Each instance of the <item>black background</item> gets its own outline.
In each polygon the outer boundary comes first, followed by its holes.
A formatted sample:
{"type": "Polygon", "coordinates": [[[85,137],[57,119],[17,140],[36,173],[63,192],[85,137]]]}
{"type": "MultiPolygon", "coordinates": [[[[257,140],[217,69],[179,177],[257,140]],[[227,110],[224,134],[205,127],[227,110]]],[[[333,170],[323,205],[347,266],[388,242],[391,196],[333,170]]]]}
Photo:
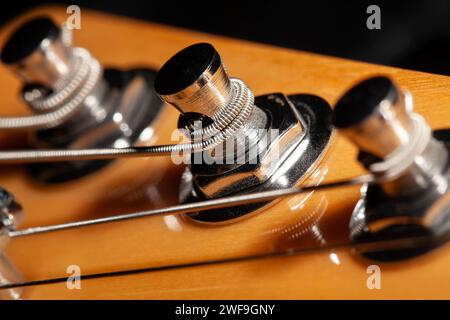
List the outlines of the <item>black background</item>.
{"type": "Polygon", "coordinates": [[[190,1],[150,0],[146,1],[128,0],[104,1],[54,1],[24,0],[3,2],[0,11],[0,24],[35,6],[51,3],[74,4],[85,7],[188,28],[303,50],[377,63],[442,74],[450,75],[450,0],[383,1],[325,1],[321,0],[305,1],[298,0],[284,1],[190,1]],[[368,30],[366,26],[367,8],[371,4],[377,4],[381,9],[382,30],[368,30]]]}

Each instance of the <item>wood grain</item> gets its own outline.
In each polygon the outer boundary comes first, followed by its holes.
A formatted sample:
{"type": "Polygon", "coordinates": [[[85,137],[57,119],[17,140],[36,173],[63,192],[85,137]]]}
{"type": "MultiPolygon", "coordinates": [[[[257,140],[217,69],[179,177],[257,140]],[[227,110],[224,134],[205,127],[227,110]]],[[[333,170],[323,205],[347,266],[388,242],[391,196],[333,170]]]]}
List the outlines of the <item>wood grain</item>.
{"type": "MultiPolygon", "coordinates": [[[[348,218],[358,198],[358,188],[353,187],[331,192],[292,197],[249,219],[222,227],[208,227],[177,217],[157,217],[13,239],[6,251],[28,280],[65,276],[67,266],[75,264],[80,266],[83,274],[226,258],[303,246],[319,246],[310,231],[303,235],[300,221],[311,212],[321,217],[318,225],[328,244],[340,243],[348,238],[348,218]]],[[[27,288],[25,297],[35,299],[96,298],[157,298],[161,299],[212,298],[450,298],[450,247],[446,246],[429,254],[403,262],[382,264],[382,290],[368,290],[366,268],[375,262],[362,259],[350,249],[313,251],[295,256],[157,272],[83,281],[81,290],[68,290],[64,283],[27,288]]],[[[417,111],[426,117],[433,128],[445,128],[450,124],[450,79],[446,77],[351,61],[242,41],[123,18],[82,9],[82,29],[75,32],[75,45],[86,47],[106,66],[126,67],[142,65],[158,68],[172,55],[182,48],[196,42],[210,42],[218,49],[231,75],[244,79],[257,95],[274,92],[317,94],[333,104],[346,89],[361,78],[376,74],[387,74],[413,94],[417,111]]],[[[27,210],[23,227],[71,221],[176,204],[179,177],[183,168],[174,166],[168,158],[121,160],[95,174],[73,182],[55,186],[41,185],[27,177],[21,167],[5,167],[0,170],[0,184],[14,193],[27,210]]],[[[324,181],[353,176],[362,172],[355,160],[355,149],[337,134],[326,158],[314,174],[324,176],[324,181]]],[[[2,66],[0,74],[1,115],[24,114],[28,111],[18,98],[19,81],[2,66]]],[[[157,135],[152,143],[168,143],[171,131],[176,125],[177,113],[168,107],[157,125],[157,135]]],[[[61,22],[65,19],[65,9],[60,7],[44,7],[26,14],[21,19],[36,15],[46,14],[61,22]]],[[[1,134],[0,145],[6,148],[24,144],[23,135],[1,134]]],[[[20,19],[0,31],[1,43],[20,19]]]]}

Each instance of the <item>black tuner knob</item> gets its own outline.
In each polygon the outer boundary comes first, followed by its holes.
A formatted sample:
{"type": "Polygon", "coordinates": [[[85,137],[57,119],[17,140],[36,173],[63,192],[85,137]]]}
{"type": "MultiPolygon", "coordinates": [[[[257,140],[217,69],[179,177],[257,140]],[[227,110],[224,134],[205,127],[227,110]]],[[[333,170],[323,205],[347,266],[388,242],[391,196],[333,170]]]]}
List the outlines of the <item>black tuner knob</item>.
{"type": "Polygon", "coordinates": [[[411,136],[411,121],[409,115],[409,110],[412,106],[409,96],[405,97],[403,92],[399,90],[393,81],[389,78],[380,76],[371,78],[361,82],[356,85],[343,95],[336,105],[333,112],[333,124],[343,134],[353,142],[362,150],[381,158],[386,156],[398,148],[409,143],[411,136]]]}
{"type": "Polygon", "coordinates": [[[31,20],[18,27],[9,38],[6,42],[1,52],[1,61],[10,67],[19,74],[27,82],[41,83],[51,87],[63,76],[67,75],[69,71],[70,57],[69,51],[63,43],[61,37],[61,30],[50,18],[44,17],[39,17],[31,20]]]}
{"type": "MultiPolygon", "coordinates": [[[[390,78],[378,76],[367,79],[357,84],[345,93],[335,106],[333,113],[333,124],[345,136],[352,141],[362,154],[371,155],[372,162],[361,161],[368,170],[381,181],[378,185],[367,186],[364,190],[361,201],[356,207],[350,225],[353,240],[383,240],[404,237],[411,237],[428,235],[437,236],[450,232],[450,179],[448,142],[434,138],[431,130],[424,118],[413,112],[412,96],[407,92],[400,90],[390,78]]],[[[405,250],[381,251],[370,256],[378,259],[398,259],[411,256],[428,251],[433,245],[405,250]]]]}
{"type": "Polygon", "coordinates": [[[189,46],[176,54],[166,62],[157,74],[154,85],[156,93],[160,95],[162,99],[176,107],[182,113],[198,113],[212,118],[221,108],[227,104],[230,98],[231,86],[229,77],[218,53],[212,45],[207,43],[200,43],[189,46]]]}
{"type": "Polygon", "coordinates": [[[8,64],[17,63],[24,59],[37,50],[45,39],[55,39],[59,34],[59,28],[54,24],[52,20],[46,17],[39,17],[27,22],[20,26],[15,31],[7,41],[4,46],[1,53],[1,59],[3,63],[8,64]]]}

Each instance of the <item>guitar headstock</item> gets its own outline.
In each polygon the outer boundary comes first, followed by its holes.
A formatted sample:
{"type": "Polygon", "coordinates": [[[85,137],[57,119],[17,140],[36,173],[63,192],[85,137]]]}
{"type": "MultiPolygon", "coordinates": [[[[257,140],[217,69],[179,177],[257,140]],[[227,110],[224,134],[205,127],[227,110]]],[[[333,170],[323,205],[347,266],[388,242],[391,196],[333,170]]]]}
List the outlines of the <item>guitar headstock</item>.
{"type": "MultiPolygon", "coordinates": [[[[298,297],[302,293],[277,291],[275,283],[267,280],[283,265],[283,257],[289,255],[297,265],[278,278],[295,287],[315,288],[318,283],[298,274],[305,270],[342,268],[346,277],[332,275],[330,280],[336,288],[365,266],[386,262],[402,264],[429,256],[429,263],[443,268],[450,259],[447,244],[450,226],[448,105],[450,80],[445,77],[344,60],[137,22],[87,11],[83,31],[75,31],[74,41],[63,23],[64,12],[57,8],[42,8],[22,18],[14,28],[7,27],[0,37],[4,44],[2,60],[18,77],[0,74],[11,107],[0,116],[0,132],[8,132],[3,139],[19,136],[24,140],[0,151],[0,185],[6,189],[0,194],[0,250],[12,259],[0,261],[0,266],[15,274],[0,285],[5,296],[16,297],[25,286],[24,297],[100,297],[114,286],[97,278],[118,281],[116,288],[132,285],[136,279],[151,279],[159,285],[141,292],[141,298],[185,297],[175,284],[203,271],[207,265],[216,276],[242,269],[249,272],[230,279],[231,286],[242,286],[233,297],[253,297],[250,283],[256,282],[255,265],[264,258],[268,265],[260,279],[269,285],[262,296],[298,297]],[[87,278],[85,292],[67,291],[65,283],[34,287],[33,280],[47,285],[75,264],[87,278]],[[26,215],[20,227],[17,221],[20,205],[26,215]],[[24,277],[20,280],[9,261],[13,261],[24,277]],[[170,269],[175,280],[169,283],[164,271],[170,269]]],[[[400,280],[417,275],[422,271],[414,268],[396,275],[400,280]]],[[[433,292],[433,280],[419,292],[411,292],[411,297],[433,292]]],[[[193,287],[208,284],[208,280],[199,276],[193,287]]],[[[363,286],[353,292],[371,298],[363,286]]],[[[228,297],[222,289],[213,297],[228,297]]],[[[200,290],[199,297],[206,297],[210,290],[200,290]]],[[[394,290],[386,292],[386,297],[396,296],[394,290]]],[[[338,293],[330,289],[330,297],[338,293]]]]}

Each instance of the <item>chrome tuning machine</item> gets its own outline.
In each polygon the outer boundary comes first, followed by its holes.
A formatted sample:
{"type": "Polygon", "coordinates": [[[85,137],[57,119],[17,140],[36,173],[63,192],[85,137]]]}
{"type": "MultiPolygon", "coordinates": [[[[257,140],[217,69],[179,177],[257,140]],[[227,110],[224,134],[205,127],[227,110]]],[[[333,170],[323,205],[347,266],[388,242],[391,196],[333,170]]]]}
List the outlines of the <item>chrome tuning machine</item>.
{"type": "MultiPolygon", "coordinates": [[[[96,58],[86,49],[72,46],[71,42],[70,31],[63,26],[59,27],[48,17],[36,17],[17,28],[6,42],[1,53],[1,60],[24,81],[22,97],[31,109],[33,115],[22,117],[0,117],[0,129],[31,130],[30,147],[35,148],[86,149],[90,148],[127,147],[140,141],[142,132],[150,127],[162,108],[162,104],[152,89],[155,72],[147,68],[124,70],[109,68],[104,70],[96,58]]],[[[29,166],[31,175],[40,180],[49,183],[63,182],[85,175],[102,167],[110,161],[65,162],[49,164],[34,164],[29,166]]]]}
{"type": "MultiPolygon", "coordinates": [[[[303,94],[286,96],[280,92],[254,97],[252,92],[242,79],[230,78],[219,54],[211,44],[199,43],[183,49],[166,62],[157,75],[155,81],[155,91],[168,103],[180,110],[179,126],[188,142],[193,145],[193,149],[201,151],[186,154],[185,158],[189,164],[183,176],[180,193],[181,201],[185,203],[261,191],[292,187],[304,178],[318,162],[329,144],[331,133],[331,109],[327,102],[316,96],[303,94]]],[[[191,218],[201,222],[214,223],[230,221],[246,215],[262,207],[268,202],[215,210],[210,210],[189,214],[191,218]]]]}
{"type": "MultiPolygon", "coordinates": [[[[4,251],[6,246],[10,239],[9,232],[13,231],[21,222],[23,218],[23,213],[21,205],[17,203],[12,194],[6,190],[0,187],[0,285],[5,285],[7,284],[21,282],[23,279],[20,273],[10,260],[9,260],[4,251]]],[[[22,288],[13,288],[15,289],[0,290],[0,300],[7,299],[20,299],[22,292],[22,288]]]]}
{"type": "Polygon", "coordinates": [[[333,112],[333,123],[340,131],[345,136],[359,148],[359,160],[369,172],[382,181],[380,184],[363,186],[361,199],[354,210],[350,225],[351,238],[356,242],[387,240],[403,238],[429,238],[431,242],[409,249],[380,251],[366,254],[372,258],[380,260],[393,260],[411,257],[434,248],[437,242],[432,240],[450,233],[450,169],[449,164],[450,130],[432,131],[423,117],[413,111],[412,97],[408,92],[400,90],[392,80],[386,77],[380,76],[367,79],[351,88],[337,103],[333,112]]]}

